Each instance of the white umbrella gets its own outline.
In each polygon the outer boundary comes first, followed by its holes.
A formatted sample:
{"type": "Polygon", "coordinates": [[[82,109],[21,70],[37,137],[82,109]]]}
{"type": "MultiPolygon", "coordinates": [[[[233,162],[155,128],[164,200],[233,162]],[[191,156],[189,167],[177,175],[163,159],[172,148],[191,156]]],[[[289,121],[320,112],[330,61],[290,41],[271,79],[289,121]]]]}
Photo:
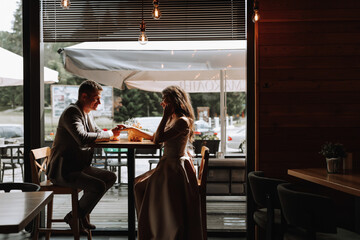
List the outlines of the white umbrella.
{"type": "Polygon", "coordinates": [[[245,41],[218,41],[196,42],[174,42],[149,42],[145,45],[141,45],[137,42],[86,42],[65,48],[63,52],[64,54],[65,68],[76,75],[108,85],[122,89],[125,83],[128,88],[138,88],[143,90],[159,92],[167,86],[172,85],[179,85],[184,88],[187,92],[220,92],[220,70],[225,70],[226,92],[242,91],[246,91],[246,69],[245,64],[246,56],[245,41]]]}
{"type": "MultiPolygon", "coordinates": [[[[0,86],[14,86],[23,85],[23,57],[12,52],[0,47],[0,86]]],[[[58,82],[58,72],[54,70],[44,67],[44,83],[51,83],[58,82]]]]}
{"type": "Polygon", "coordinates": [[[65,68],[76,75],[118,88],[123,89],[125,83],[128,88],[136,88],[149,91],[155,91],[159,92],[169,85],[179,85],[188,92],[220,92],[221,132],[222,152],[225,152],[225,114],[225,97],[224,92],[246,92],[246,41],[214,41],[174,42],[149,42],[145,45],[141,45],[137,42],[86,42],[65,48],[63,52],[65,68]]]}

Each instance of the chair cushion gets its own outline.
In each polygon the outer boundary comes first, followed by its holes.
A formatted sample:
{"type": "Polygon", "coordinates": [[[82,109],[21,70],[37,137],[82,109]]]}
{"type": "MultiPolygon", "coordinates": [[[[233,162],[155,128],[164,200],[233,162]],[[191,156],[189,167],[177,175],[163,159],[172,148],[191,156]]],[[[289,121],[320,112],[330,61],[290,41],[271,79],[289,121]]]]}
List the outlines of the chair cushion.
{"type": "MultiPolygon", "coordinates": [[[[267,209],[263,208],[256,210],[253,215],[254,220],[257,225],[264,229],[266,229],[267,221],[267,209]]],[[[275,209],[274,212],[274,225],[275,231],[280,231],[281,229],[281,213],[279,209],[275,209]]]]}
{"type": "Polygon", "coordinates": [[[40,186],[43,187],[48,187],[53,186],[53,184],[50,180],[47,180],[40,182],[40,186]]]}

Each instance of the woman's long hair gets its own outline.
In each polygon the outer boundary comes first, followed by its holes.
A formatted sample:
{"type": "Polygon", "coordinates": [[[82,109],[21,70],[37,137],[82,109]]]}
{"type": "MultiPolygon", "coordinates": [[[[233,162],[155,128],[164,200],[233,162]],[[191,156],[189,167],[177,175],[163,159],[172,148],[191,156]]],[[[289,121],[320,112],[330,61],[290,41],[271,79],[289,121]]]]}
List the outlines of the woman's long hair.
{"type": "Polygon", "coordinates": [[[185,116],[189,119],[190,127],[189,125],[190,130],[189,141],[192,143],[194,139],[194,111],[192,106],[191,103],[189,94],[184,90],[178,86],[169,86],[162,91],[163,96],[169,98],[174,107],[174,111],[177,116],[185,116]]]}

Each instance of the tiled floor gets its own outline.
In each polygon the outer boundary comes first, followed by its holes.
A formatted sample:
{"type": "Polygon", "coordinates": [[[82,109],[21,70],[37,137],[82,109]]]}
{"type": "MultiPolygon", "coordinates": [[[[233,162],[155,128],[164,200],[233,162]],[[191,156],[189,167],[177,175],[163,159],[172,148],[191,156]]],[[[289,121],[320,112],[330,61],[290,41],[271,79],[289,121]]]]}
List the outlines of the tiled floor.
{"type": "MultiPolygon", "coordinates": [[[[30,234],[26,233],[20,233],[18,234],[0,234],[0,240],[26,240],[31,239],[30,234]]],[[[91,238],[94,240],[124,240],[129,239],[125,236],[96,236],[96,235],[91,238]]],[[[245,240],[246,238],[239,238],[219,237],[209,237],[208,240],[245,240]]],[[[69,236],[51,236],[51,239],[60,240],[70,240],[74,238],[70,236],[69,236]]],[[[81,239],[88,239],[84,236],[82,236],[81,239]]],[[[46,238],[42,237],[38,240],[42,240],[46,238]]]]}

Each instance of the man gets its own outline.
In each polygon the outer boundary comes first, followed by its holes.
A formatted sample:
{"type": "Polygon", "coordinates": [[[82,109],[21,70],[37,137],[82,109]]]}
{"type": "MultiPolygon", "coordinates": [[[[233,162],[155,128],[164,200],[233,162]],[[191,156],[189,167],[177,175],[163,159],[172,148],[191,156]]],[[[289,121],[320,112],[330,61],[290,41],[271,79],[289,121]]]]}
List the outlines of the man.
{"type": "MultiPolygon", "coordinates": [[[[90,111],[96,110],[100,102],[102,87],[97,83],[88,79],[80,85],[78,95],[78,101],[74,104],[70,104],[64,111],[60,117],[56,134],[52,149],[49,163],[47,167],[47,176],[56,185],[81,189],[85,192],[79,201],[79,214],[80,226],[90,229],[95,229],[94,225],[90,224],[87,217],[106,192],[116,181],[116,175],[109,171],[90,166],[93,155],[93,149],[91,146],[94,142],[108,140],[119,135],[120,131],[117,127],[109,131],[102,131],[96,124],[90,111]]],[[[63,218],[71,227],[75,224],[71,211],[63,218]]]]}

